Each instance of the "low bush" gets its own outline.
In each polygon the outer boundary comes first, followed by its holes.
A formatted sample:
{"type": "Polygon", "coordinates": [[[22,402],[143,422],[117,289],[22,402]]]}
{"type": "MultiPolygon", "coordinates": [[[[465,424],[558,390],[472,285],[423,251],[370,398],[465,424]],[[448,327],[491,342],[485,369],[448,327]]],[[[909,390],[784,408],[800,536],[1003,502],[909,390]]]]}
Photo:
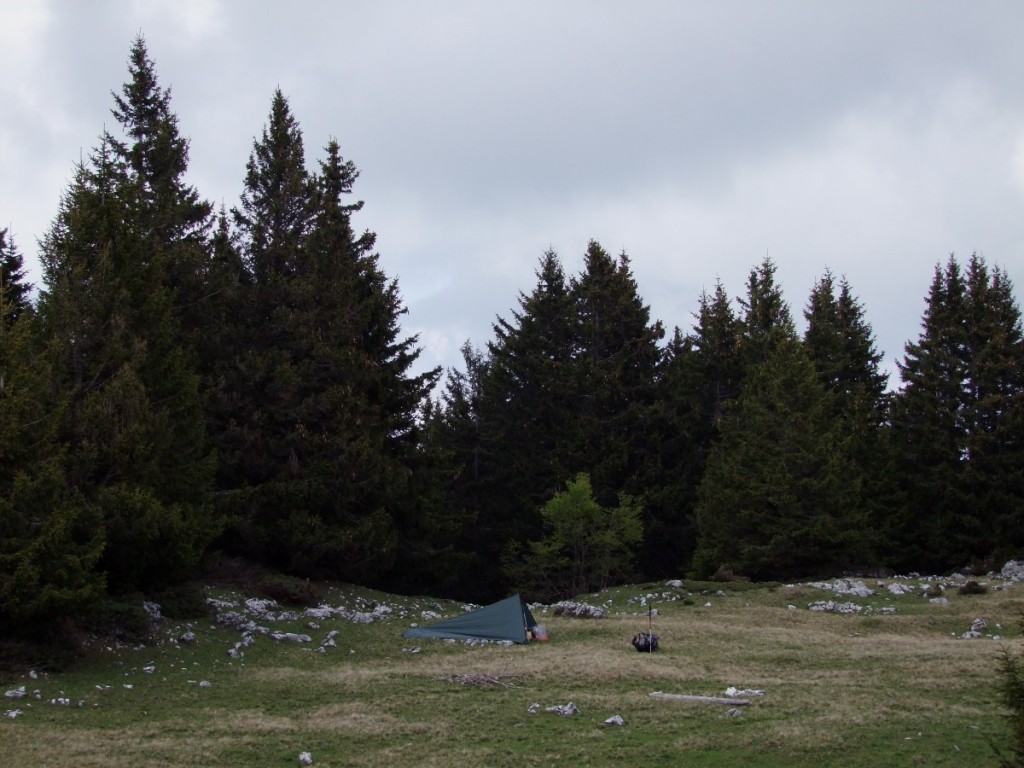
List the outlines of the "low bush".
{"type": "MultiPolygon", "coordinates": [[[[1001,702],[1009,712],[1007,719],[1010,729],[1010,742],[1012,756],[1008,757],[996,748],[1001,768],[1021,768],[1024,764],[1024,653],[1015,653],[1008,647],[1003,647],[999,662],[1001,676],[998,685],[1001,702]]],[[[1022,630],[1024,630],[1024,614],[1018,622],[1022,630]]]]}
{"type": "Polygon", "coordinates": [[[194,583],[186,583],[168,589],[153,596],[153,601],[159,604],[162,615],[169,618],[182,620],[200,618],[209,615],[209,607],[206,601],[206,597],[201,587],[194,583]]]}
{"type": "Polygon", "coordinates": [[[143,606],[143,596],[134,594],[117,598],[108,598],[100,601],[86,614],[81,619],[81,628],[97,637],[109,638],[127,643],[140,643],[148,639],[151,633],[152,619],[143,606]]]}
{"type": "Polygon", "coordinates": [[[987,587],[974,580],[969,580],[957,590],[959,595],[977,595],[986,594],[988,591],[987,587]]]}

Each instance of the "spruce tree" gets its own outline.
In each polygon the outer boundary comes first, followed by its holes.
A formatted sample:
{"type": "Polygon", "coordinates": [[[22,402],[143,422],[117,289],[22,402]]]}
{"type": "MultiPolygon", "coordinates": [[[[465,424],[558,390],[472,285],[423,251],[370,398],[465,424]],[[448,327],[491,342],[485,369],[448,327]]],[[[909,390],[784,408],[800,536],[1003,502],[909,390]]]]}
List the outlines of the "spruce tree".
{"type": "Polygon", "coordinates": [[[740,321],[742,354],[745,370],[748,374],[769,358],[776,343],[789,336],[795,331],[789,307],[784,299],[780,285],[776,282],[775,275],[777,269],[773,261],[766,257],[758,266],[750,271],[746,286],[746,295],[738,299],[743,311],[740,321]]]}
{"type": "Polygon", "coordinates": [[[968,380],[963,418],[966,431],[965,450],[966,462],[965,489],[973,510],[979,536],[974,555],[992,554],[996,558],[1014,556],[1024,545],[1024,425],[1024,347],[1020,310],[1014,298],[1013,286],[1005,271],[997,267],[990,270],[983,259],[976,254],[969,259],[966,277],[968,380]]]}
{"type": "Polygon", "coordinates": [[[713,294],[701,293],[693,330],[683,338],[678,330],[668,346],[658,374],[658,395],[652,437],[656,442],[655,460],[645,483],[646,518],[643,568],[649,575],[661,577],[688,571],[697,542],[697,531],[694,515],[698,489],[711,448],[719,436],[719,428],[727,405],[738,395],[743,370],[740,352],[740,327],[724,287],[719,281],[713,294]]]}
{"type": "Polygon", "coordinates": [[[104,581],[97,565],[103,546],[103,526],[95,513],[65,481],[65,450],[57,438],[65,400],[52,386],[53,375],[38,332],[38,324],[27,298],[30,290],[17,251],[0,230],[0,269],[4,270],[0,285],[0,636],[36,636],[59,619],[87,609],[102,593],[104,581]]]}
{"type": "Polygon", "coordinates": [[[320,569],[348,578],[386,573],[401,556],[403,568],[425,567],[422,562],[412,562],[430,547],[424,539],[430,526],[422,526],[411,476],[419,455],[419,414],[439,372],[410,373],[420,353],[416,337],[402,337],[399,319],[405,311],[396,281],[387,278],[373,249],[377,238],[371,231],[356,235],[350,218],[363,204],[346,202],[359,173],[352,162],[342,159],[337,142],[330,141],[314,183],[311,228],[307,243],[309,270],[296,279],[301,289],[297,317],[303,333],[298,345],[306,350],[297,363],[301,391],[305,390],[298,412],[315,441],[302,434],[292,445],[293,454],[305,459],[316,487],[326,492],[319,501],[311,494],[302,526],[291,526],[293,530],[305,530],[297,544],[307,551],[322,551],[320,569]],[[311,535],[310,520],[321,526],[321,533],[311,535]],[[339,543],[329,550],[324,543],[332,538],[339,543]]]}
{"type": "Polygon", "coordinates": [[[295,462],[288,436],[299,426],[294,412],[298,405],[296,361],[301,355],[298,338],[303,334],[298,317],[302,288],[296,280],[301,268],[306,272],[304,244],[309,231],[311,188],[305,161],[302,132],[279,88],[272,97],[269,122],[254,145],[248,161],[240,205],[231,211],[235,229],[231,234],[223,221],[218,230],[219,268],[228,288],[221,306],[237,311],[233,327],[225,325],[223,333],[236,343],[231,353],[215,364],[217,375],[210,408],[216,414],[214,440],[219,453],[218,481],[220,505],[234,522],[221,545],[230,550],[285,569],[293,553],[284,534],[288,512],[296,504],[287,491],[295,462]],[[244,271],[234,285],[229,275],[236,252],[244,271]]]}
{"type": "Polygon", "coordinates": [[[744,327],[734,313],[723,285],[719,281],[713,294],[702,293],[691,342],[695,355],[696,369],[692,377],[692,383],[697,389],[699,399],[700,441],[707,449],[715,436],[715,429],[723,417],[726,403],[738,395],[743,376],[741,335],[744,327]]]}
{"type": "Polygon", "coordinates": [[[880,369],[882,354],[876,350],[872,330],[864,318],[864,311],[844,277],[837,284],[829,270],[814,284],[804,315],[807,322],[804,343],[822,385],[831,398],[833,418],[839,431],[840,449],[845,451],[861,485],[864,511],[872,522],[865,546],[871,561],[877,561],[884,549],[879,535],[890,512],[893,494],[891,459],[885,427],[887,400],[887,377],[880,369]]]}
{"type": "Polygon", "coordinates": [[[6,228],[0,230],[0,299],[3,303],[3,321],[11,324],[32,310],[31,301],[32,284],[27,281],[23,257],[17,248],[12,237],[6,228]]]}
{"type": "Polygon", "coordinates": [[[477,543],[466,542],[475,549],[482,571],[483,598],[503,592],[503,578],[499,568],[502,551],[513,542],[523,543],[539,536],[542,524],[539,512],[541,505],[555,493],[571,471],[570,436],[573,430],[575,381],[571,373],[575,351],[573,343],[573,303],[558,254],[550,250],[541,257],[536,273],[537,282],[530,294],[519,293],[519,309],[513,311],[510,321],[499,317],[494,324],[494,340],[489,342],[478,402],[479,448],[472,456],[474,476],[478,478],[477,543]]]}
{"type": "Polygon", "coordinates": [[[103,593],[105,581],[98,563],[104,547],[104,526],[97,507],[89,502],[67,481],[67,448],[58,440],[67,397],[53,389],[53,372],[39,338],[34,316],[26,314],[12,321],[14,307],[0,291],[0,636],[39,638],[62,619],[85,612],[103,593]]]}
{"type": "Polygon", "coordinates": [[[843,567],[861,562],[865,521],[860,515],[859,490],[844,453],[837,449],[837,438],[830,412],[830,403],[799,340],[792,334],[778,334],[767,359],[748,376],[735,403],[728,407],[721,425],[721,439],[713,446],[700,487],[696,515],[700,535],[693,563],[694,574],[705,579],[720,571],[761,579],[789,579],[837,573],[843,567]]]}
{"type": "Polygon", "coordinates": [[[688,567],[696,541],[696,532],[692,519],[696,490],[702,468],[697,432],[699,420],[695,386],[689,375],[696,367],[692,341],[676,328],[666,348],[657,376],[657,393],[652,412],[648,459],[642,471],[645,507],[644,526],[644,543],[641,555],[644,574],[648,577],[664,578],[684,572],[688,567]]]}
{"type": "Polygon", "coordinates": [[[804,315],[808,325],[803,339],[824,388],[835,396],[835,416],[840,417],[851,417],[865,409],[880,414],[883,405],[888,377],[879,370],[883,355],[876,349],[872,330],[864,318],[864,311],[845,278],[839,280],[837,296],[835,279],[829,270],[814,284],[804,315]]]}
{"type": "Polygon", "coordinates": [[[417,457],[413,482],[418,510],[413,519],[405,521],[399,544],[405,550],[401,567],[390,582],[396,591],[405,592],[431,588],[429,593],[464,599],[483,599],[491,594],[481,582],[481,574],[489,571],[481,555],[482,534],[479,523],[486,505],[486,486],[481,475],[482,447],[480,407],[487,362],[482,352],[467,341],[460,348],[463,358],[463,369],[449,367],[438,401],[426,401],[421,419],[423,435],[417,457]]]}
{"type": "Polygon", "coordinates": [[[936,265],[929,291],[919,341],[906,344],[904,360],[897,363],[904,384],[894,399],[892,413],[894,446],[899,492],[903,502],[889,522],[889,538],[895,546],[891,556],[896,566],[933,572],[965,563],[968,556],[959,539],[960,523],[970,519],[962,516],[967,507],[962,484],[957,479],[962,477],[965,442],[960,416],[967,373],[963,351],[966,347],[965,308],[965,287],[960,266],[951,255],[945,270],[936,265]]]}
{"type": "Polygon", "coordinates": [[[620,493],[642,491],[637,486],[641,470],[647,462],[655,396],[655,382],[662,353],[658,345],[665,333],[660,321],[651,322],[649,307],[643,304],[625,252],[613,260],[596,241],[591,241],[585,256],[583,272],[571,284],[575,308],[575,387],[579,400],[573,438],[574,470],[589,472],[599,503],[613,504],[620,493]]]}
{"type": "MultiPolygon", "coordinates": [[[[68,444],[69,482],[88,501],[101,509],[107,536],[102,564],[113,591],[159,588],[192,573],[219,524],[209,511],[213,460],[207,446],[198,373],[181,306],[186,258],[197,243],[186,241],[202,224],[202,214],[192,220],[184,213],[195,196],[179,182],[185,169],[180,163],[158,174],[142,149],[153,137],[176,136],[175,122],[157,85],[140,39],[133,48],[130,83],[116,113],[134,144],[123,144],[105,133],[88,163],[80,165],[42,248],[45,284],[39,305],[54,357],[55,375],[71,396],[60,440],[68,444]],[[143,106],[155,93],[158,107],[153,114],[143,106]]],[[[180,142],[170,154],[185,162],[180,142]]]]}
{"type": "Polygon", "coordinates": [[[904,361],[899,365],[904,385],[893,401],[892,427],[902,498],[899,514],[893,521],[894,537],[903,547],[893,555],[902,558],[907,567],[935,570],[990,564],[987,559],[1010,556],[1023,542],[1019,511],[1024,507],[1024,484],[1022,478],[1024,363],[1020,313],[1012,294],[1012,286],[1002,269],[990,270],[980,256],[971,257],[965,274],[953,255],[944,268],[936,267],[929,293],[919,342],[907,345],[904,361]]]}
{"type": "Polygon", "coordinates": [[[302,247],[309,228],[310,180],[306,169],[302,131],[280,89],[276,89],[273,95],[268,123],[264,128],[260,139],[255,141],[247,164],[244,188],[239,207],[232,209],[234,220],[243,240],[246,260],[258,288],[260,319],[266,322],[274,308],[274,291],[279,289],[278,283],[296,274],[303,268],[302,247]]]}
{"type": "Polygon", "coordinates": [[[223,543],[273,566],[304,575],[331,576],[381,584],[399,555],[399,532],[414,516],[416,501],[410,480],[419,444],[419,414],[438,372],[410,373],[419,355],[416,337],[402,337],[399,319],[405,311],[396,281],[388,279],[379,266],[373,232],[355,233],[351,218],[363,203],[347,201],[359,172],[331,140],[316,177],[306,173],[301,131],[279,89],[273,97],[269,124],[251,154],[241,206],[234,213],[246,276],[237,287],[243,300],[239,337],[244,341],[222,375],[219,443],[226,458],[220,480],[239,522],[223,543]]]}

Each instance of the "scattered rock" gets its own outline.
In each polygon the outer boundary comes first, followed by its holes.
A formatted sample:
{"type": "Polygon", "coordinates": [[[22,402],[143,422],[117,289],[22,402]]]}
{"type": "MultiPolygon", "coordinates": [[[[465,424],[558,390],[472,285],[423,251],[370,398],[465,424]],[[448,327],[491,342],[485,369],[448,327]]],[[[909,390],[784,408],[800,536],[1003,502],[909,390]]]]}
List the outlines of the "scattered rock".
{"type": "Polygon", "coordinates": [[[23,685],[18,688],[6,691],[5,697],[10,698],[23,698],[26,694],[26,686],[23,685]]]}
{"type": "Polygon", "coordinates": [[[871,589],[861,580],[843,579],[838,579],[834,581],[812,582],[807,585],[813,587],[827,591],[831,591],[841,595],[847,595],[863,597],[873,596],[876,592],[871,589]]]}
{"type": "Polygon", "coordinates": [[[606,618],[606,613],[604,608],[580,602],[566,601],[562,601],[552,606],[554,615],[559,616],[573,616],[585,618],[606,618]]]}
{"type": "Polygon", "coordinates": [[[1024,581],[1024,562],[1013,560],[1006,563],[1001,570],[1000,574],[1003,578],[1013,582],[1020,582],[1024,581]]]}
{"type": "Polygon", "coordinates": [[[298,760],[301,765],[313,765],[313,759],[311,753],[307,751],[299,753],[298,760]]]}
{"type": "Polygon", "coordinates": [[[608,726],[623,726],[625,723],[624,719],[619,715],[613,715],[613,716],[605,720],[604,724],[608,726]]]}
{"type": "Polygon", "coordinates": [[[336,648],[337,646],[335,638],[339,635],[339,630],[331,630],[321,643],[319,647],[321,651],[323,651],[329,648],[336,648]]]}
{"type": "Polygon", "coordinates": [[[889,583],[885,585],[888,592],[893,595],[900,596],[915,593],[915,588],[909,585],[901,583],[889,583]]]}
{"type": "Polygon", "coordinates": [[[731,686],[725,690],[725,695],[729,697],[761,697],[765,695],[765,691],[761,689],[741,689],[731,686]]]}
{"type": "Polygon", "coordinates": [[[571,701],[564,705],[558,705],[546,708],[545,711],[560,715],[561,716],[571,716],[579,713],[578,707],[571,701]]]}
{"type": "Polygon", "coordinates": [[[813,602],[808,605],[808,609],[815,612],[831,612],[845,614],[850,614],[859,613],[863,610],[862,606],[850,602],[840,603],[830,600],[826,601],[821,601],[813,602]]]}
{"type": "Polygon", "coordinates": [[[285,640],[299,644],[312,642],[311,636],[303,634],[299,634],[288,632],[273,632],[270,636],[273,640],[281,641],[285,640]]]}
{"type": "Polygon", "coordinates": [[[725,712],[725,715],[731,717],[739,717],[743,715],[742,710],[735,708],[731,708],[725,712]]]}
{"type": "Polygon", "coordinates": [[[22,715],[23,711],[19,709],[13,710],[5,710],[5,717],[12,719],[16,718],[22,715]]]}
{"type": "Polygon", "coordinates": [[[306,608],[303,614],[304,617],[322,620],[333,618],[336,610],[328,606],[322,606],[306,608]]]}

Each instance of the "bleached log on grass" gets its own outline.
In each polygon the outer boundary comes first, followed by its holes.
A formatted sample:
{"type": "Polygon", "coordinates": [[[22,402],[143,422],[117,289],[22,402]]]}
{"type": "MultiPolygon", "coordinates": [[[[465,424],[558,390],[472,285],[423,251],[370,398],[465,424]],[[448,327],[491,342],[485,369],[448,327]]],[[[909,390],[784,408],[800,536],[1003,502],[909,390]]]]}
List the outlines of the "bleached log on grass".
{"type": "Polygon", "coordinates": [[[729,706],[745,706],[750,704],[749,700],[743,699],[683,694],[674,694],[657,691],[651,693],[649,697],[666,700],[680,701],[692,703],[711,704],[729,706]]]}

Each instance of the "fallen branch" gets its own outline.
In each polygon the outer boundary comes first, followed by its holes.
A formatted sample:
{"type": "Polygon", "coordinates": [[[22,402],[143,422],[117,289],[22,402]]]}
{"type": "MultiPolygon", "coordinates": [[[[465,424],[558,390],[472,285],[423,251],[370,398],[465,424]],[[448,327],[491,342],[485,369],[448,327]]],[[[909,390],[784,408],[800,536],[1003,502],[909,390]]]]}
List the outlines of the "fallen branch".
{"type": "Polygon", "coordinates": [[[658,691],[650,694],[651,698],[709,704],[713,704],[729,706],[745,706],[750,704],[749,700],[745,699],[718,697],[696,695],[676,694],[665,693],[658,691]]]}

